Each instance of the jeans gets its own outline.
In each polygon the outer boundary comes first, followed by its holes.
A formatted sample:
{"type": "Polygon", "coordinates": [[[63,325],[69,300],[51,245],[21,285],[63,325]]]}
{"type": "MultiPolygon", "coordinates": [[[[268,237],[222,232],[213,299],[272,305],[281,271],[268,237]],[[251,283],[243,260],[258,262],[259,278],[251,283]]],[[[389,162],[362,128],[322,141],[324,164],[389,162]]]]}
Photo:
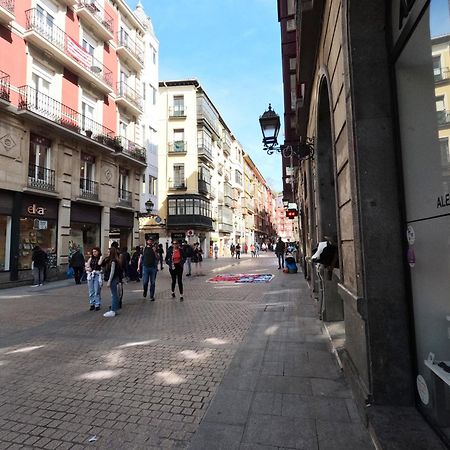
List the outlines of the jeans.
{"type": "Polygon", "coordinates": [[[175,264],[173,269],[171,268],[169,269],[172,279],[171,289],[173,293],[175,290],[176,282],[178,282],[178,284],[180,295],[183,295],[183,284],[182,280],[183,270],[183,266],[180,264],[175,264]]]}
{"type": "Polygon", "coordinates": [[[78,284],[82,283],[81,282],[81,279],[83,275],[84,271],[83,267],[73,267],[75,283],[78,284]]]}
{"type": "Polygon", "coordinates": [[[279,268],[284,268],[284,258],[282,253],[278,253],[277,255],[279,268]]]}
{"type": "Polygon", "coordinates": [[[191,257],[187,257],[186,260],[185,264],[187,265],[187,269],[188,275],[191,275],[191,257]]]}
{"type": "Polygon", "coordinates": [[[155,295],[156,281],[157,271],[157,267],[155,267],[143,266],[143,280],[144,296],[146,296],[148,288],[148,284],[150,280],[150,298],[153,299],[155,295]]]}
{"type": "Polygon", "coordinates": [[[119,282],[119,278],[118,277],[114,277],[111,281],[110,283],[111,297],[112,302],[111,306],[111,310],[115,312],[119,309],[119,300],[117,287],[119,282]]]}
{"type": "Polygon", "coordinates": [[[100,282],[101,274],[100,272],[94,272],[96,273],[89,274],[87,282],[88,282],[89,301],[90,305],[101,306],[101,286],[100,282]]]}
{"type": "Polygon", "coordinates": [[[33,272],[34,282],[37,286],[39,283],[39,285],[44,283],[44,267],[34,267],[33,272]]]}

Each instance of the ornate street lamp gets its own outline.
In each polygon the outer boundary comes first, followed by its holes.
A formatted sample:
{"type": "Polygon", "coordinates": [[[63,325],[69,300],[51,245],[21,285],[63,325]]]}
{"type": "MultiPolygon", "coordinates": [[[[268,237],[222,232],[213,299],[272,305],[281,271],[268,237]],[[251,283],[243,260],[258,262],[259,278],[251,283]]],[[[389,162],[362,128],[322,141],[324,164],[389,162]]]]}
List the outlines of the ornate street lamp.
{"type": "Polygon", "coordinates": [[[270,103],[268,109],[260,116],[259,120],[263,136],[263,140],[264,150],[270,155],[276,152],[281,153],[285,157],[296,157],[300,160],[306,160],[312,158],[314,155],[314,138],[307,137],[304,142],[300,137],[300,143],[293,145],[279,145],[277,140],[280,127],[280,118],[276,112],[272,108],[270,103]]]}
{"type": "Polygon", "coordinates": [[[154,205],[154,204],[149,198],[149,200],[145,202],[144,207],[145,205],[146,212],[144,213],[139,212],[137,213],[137,217],[140,218],[150,217],[152,216],[152,212],[154,205]]]}

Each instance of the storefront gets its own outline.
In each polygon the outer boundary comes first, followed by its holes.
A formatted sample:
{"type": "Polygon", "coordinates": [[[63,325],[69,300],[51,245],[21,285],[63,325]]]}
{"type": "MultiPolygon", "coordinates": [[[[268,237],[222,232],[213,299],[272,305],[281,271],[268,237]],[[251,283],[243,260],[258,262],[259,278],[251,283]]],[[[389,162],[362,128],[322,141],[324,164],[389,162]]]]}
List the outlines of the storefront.
{"type": "Polygon", "coordinates": [[[450,221],[450,154],[449,150],[450,128],[450,7],[448,2],[439,0],[423,1],[415,0],[408,9],[402,1],[394,1],[392,7],[392,29],[402,162],[404,182],[405,208],[406,221],[404,225],[404,231],[408,246],[406,257],[410,268],[417,368],[416,383],[420,409],[450,443],[450,221]]]}
{"type": "Polygon", "coordinates": [[[132,235],[134,219],[132,210],[130,211],[119,209],[110,209],[110,222],[109,245],[113,242],[118,242],[120,247],[120,248],[127,247],[129,250],[132,246],[132,235]]]}
{"type": "Polygon", "coordinates": [[[70,224],[71,230],[71,238],[69,242],[69,256],[73,253],[75,247],[80,247],[81,251],[86,257],[90,256],[93,247],[100,247],[100,235],[101,213],[101,207],[82,203],[71,202],[70,224]]]}
{"type": "Polygon", "coordinates": [[[13,209],[14,195],[11,191],[0,191],[0,272],[7,272],[10,270],[11,248],[11,230],[13,209]]]}

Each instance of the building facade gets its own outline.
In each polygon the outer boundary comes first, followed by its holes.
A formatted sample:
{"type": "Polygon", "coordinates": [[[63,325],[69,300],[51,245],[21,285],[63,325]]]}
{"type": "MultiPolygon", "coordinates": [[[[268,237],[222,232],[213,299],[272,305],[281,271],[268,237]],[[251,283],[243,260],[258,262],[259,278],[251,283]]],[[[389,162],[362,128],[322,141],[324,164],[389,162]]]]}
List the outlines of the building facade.
{"type": "Polygon", "coordinates": [[[323,0],[313,1],[278,0],[278,10],[283,42],[295,43],[295,53],[283,47],[283,66],[285,85],[285,111],[294,112],[294,119],[284,123],[298,139],[314,138],[315,155],[313,160],[299,161],[295,172],[296,200],[299,205],[304,269],[313,293],[318,297],[320,316],[327,320],[339,321],[345,330],[345,344],[339,351],[339,356],[369,428],[382,449],[398,440],[412,448],[441,448],[450,442],[450,351],[449,284],[448,269],[450,265],[449,232],[448,140],[447,99],[448,35],[450,30],[449,5],[438,0],[389,1],[379,0],[370,2],[323,0]],[[318,266],[310,261],[315,245],[326,239],[338,249],[338,262],[328,267],[318,266]],[[388,436],[382,423],[402,432],[388,436]],[[438,253],[441,262],[434,263],[438,253]],[[324,269],[329,275],[324,282],[324,269]]]}
{"type": "Polygon", "coordinates": [[[140,124],[143,108],[141,92],[141,76],[145,63],[141,43],[147,31],[124,1],[67,1],[34,0],[22,2],[3,2],[0,6],[0,57],[1,83],[0,132],[0,195],[1,199],[0,264],[2,282],[30,277],[32,247],[39,244],[48,254],[50,276],[63,275],[71,252],[75,246],[80,246],[87,257],[94,246],[100,246],[104,252],[115,239],[122,246],[132,246],[138,239],[139,233],[136,213],[139,209],[142,176],[146,166],[146,154],[143,144],[140,124]]]}
{"type": "MultiPolygon", "coordinates": [[[[267,184],[253,163],[249,166],[251,160],[197,80],[161,81],[159,87],[159,120],[158,131],[159,137],[158,216],[150,219],[142,233],[152,233],[161,240],[168,243],[173,239],[184,239],[191,243],[199,242],[205,255],[212,256],[214,244],[218,245],[220,255],[228,255],[231,244],[249,245],[254,239],[255,228],[253,222],[248,230],[247,223],[248,209],[246,205],[245,176],[259,181],[253,185],[262,187],[258,198],[261,205],[272,204],[272,196],[268,194],[267,184]]],[[[268,231],[274,222],[273,216],[268,213],[261,222],[258,229],[262,234],[263,229],[268,231]]],[[[270,206],[263,206],[261,210],[268,211],[270,206]]]]}

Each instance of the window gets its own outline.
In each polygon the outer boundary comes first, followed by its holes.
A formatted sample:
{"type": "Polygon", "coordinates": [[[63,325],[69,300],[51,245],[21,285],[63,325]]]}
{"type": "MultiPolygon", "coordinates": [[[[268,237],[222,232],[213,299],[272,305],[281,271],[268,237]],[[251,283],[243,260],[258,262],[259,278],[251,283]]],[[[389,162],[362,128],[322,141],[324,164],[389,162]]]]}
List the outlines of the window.
{"type": "Polygon", "coordinates": [[[127,169],[121,168],[119,170],[119,198],[124,200],[131,201],[131,196],[129,190],[129,172],[127,169]]]}
{"type": "Polygon", "coordinates": [[[240,184],[241,186],[242,182],[242,174],[239,170],[235,169],[235,183],[240,184]]]}
{"type": "Polygon", "coordinates": [[[89,97],[85,94],[83,94],[82,99],[81,107],[82,113],[82,130],[93,130],[94,126],[93,126],[95,115],[95,111],[96,101],[93,97],[89,97]]]}
{"type": "Polygon", "coordinates": [[[30,155],[29,160],[30,166],[33,165],[37,167],[49,169],[50,168],[51,158],[51,141],[45,138],[36,135],[32,135],[30,145],[30,155]]]}
{"type": "Polygon", "coordinates": [[[95,180],[95,157],[86,153],[82,153],[81,156],[80,175],[81,183],[81,188],[86,191],[94,191],[94,186],[92,182],[95,180]]]}
{"type": "Polygon", "coordinates": [[[148,193],[152,195],[157,195],[157,178],[151,175],[149,175],[149,191],[148,193]]]}
{"type": "Polygon", "coordinates": [[[442,165],[447,166],[450,162],[449,146],[449,142],[448,138],[440,138],[439,141],[441,153],[442,165]]]}
{"type": "Polygon", "coordinates": [[[156,64],[156,50],[152,47],[151,46],[152,56],[152,60],[153,64],[156,64]]]}
{"type": "Polygon", "coordinates": [[[156,101],[157,91],[155,87],[151,86],[152,94],[152,104],[155,105],[156,105],[156,101]]]}
{"type": "Polygon", "coordinates": [[[184,96],[180,95],[182,96],[174,96],[173,101],[173,115],[176,116],[183,116],[185,115],[184,108],[184,96]]]}
{"type": "Polygon", "coordinates": [[[296,11],[295,10],[295,0],[288,0],[287,3],[287,14],[290,15],[294,15],[296,11]]]}
{"type": "Polygon", "coordinates": [[[210,184],[211,180],[211,175],[209,170],[203,166],[200,166],[198,170],[199,170],[199,179],[204,181],[209,184],[210,184]]]}
{"type": "Polygon", "coordinates": [[[287,22],[287,31],[294,31],[296,30],[296,26],[295,19],[289,19],[287,22]]]}
{"type": "Polygon", "coordinates": [[[185,214],[185,210],[184,199],[178,199],[177,202],[177,215],[183,215],[185,214]]]}
{"type": "Polygon", "coordinates": [[[184,173],[184,164],[174,164],[173,168],[174,180],[174,187],[183,187],[185,186],[184,173]]]}
{"type": "Polygon", "coordinates": [[[442,79],[442,73],[441,60],[441,56],[439,55],[435,56],[433,56],[433,69],[435,80],[436,81],[438,81],[442,79]]]}
{"type": "Polygon", "coordinates": [[[169,199],[168,201],[169,215],[176,215],[176,199],[169,199]]]}
{"type": "Polygon", "coordinates": [[[193,215],[193,199],[186,199],[185,202],[185,207],[186,215],[193,215]]]}
{"type": "Polygon", "coordinates": [[[120,119],[119,124],[119,132],[120,136],[126,138],[127,136],[127,130],[128,124],[124,119],[120,119]]]}
{"type": "Polygon", "coordinates": [[[289,61],[289,67],[290,71],[295,71],[296,69],[296,58],[290,58],[289,61]]]}
{"type": "Polygon", "coordinates": [[[174,129],[173,132],[173,150],[176,152],[184,152],[186,151],[184,138],[184,129],[174,129]]]}
{"type": "Polygon", "coordinates": [[[83,31],[82,46],[86,52],[93,56],[94,56],[95,51],[98,46],[98,42],[92,37],[84,30],[83,31]]]}
{"type": "Polygon", "coordinates": [[[38,25],[40,29],[44,34],[49,34],[47,35],[52,36],[53,30],[54,21],[54,17],[49,11],[45,10],[42,6],[38,4],[36,9],[37,15],[38,25]]]}
{"type": "Polygon", "coordinates": [[[145,125],[141,125],[141,139],[142,145],[145,149],[146,145],[146,138],[145,133],[146,129],[145,125]]]}
{"type": "Polygon", "coordinates": [[[141,189],[142,194],[145,194],[146,192],[146,182],[145,173],[142,177],[142,191],[141,189]]]}

